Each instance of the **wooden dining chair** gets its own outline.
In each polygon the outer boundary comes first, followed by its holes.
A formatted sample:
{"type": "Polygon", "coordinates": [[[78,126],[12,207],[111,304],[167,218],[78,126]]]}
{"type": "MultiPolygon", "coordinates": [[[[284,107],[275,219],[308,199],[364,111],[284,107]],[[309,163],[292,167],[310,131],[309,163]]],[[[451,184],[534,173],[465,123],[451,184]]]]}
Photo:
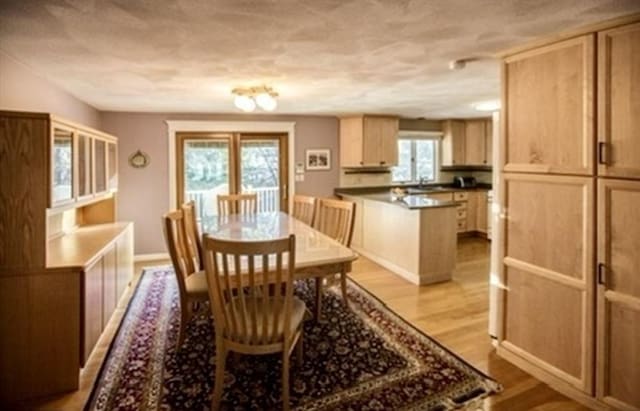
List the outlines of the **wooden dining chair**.
{"type": "Polygon", "coordinates": [[[186,236],[187,249],[193,261],[194,268],[199,271],[204,270],[204,266],[202,256],[202,243],[197,224],[195,209],[195,201],[190,201],[182,204],[181,208],[184,216],[185,238],[186,236]]]}
{"type": "Polygon", "coordinates": [[[293,199],[293,209],[292,216],[310,226],[314,225],[313,224],[316,211],[316,205],[317,201],[315,197],[300,195],[295,195],[293,199]]]}
{"type": "MultiPolygon", "coordinates": [[[[334,239],[346,247],[350,247],[352,237],[356,211],[354,202],[330,199],[319,199],[316,214],[314,220],[313,228],[334,239]]],[[[322,293],[323,277],[316,277],[316,319],[320,319],[322,293]]],[[[344,302],[348,308],[347,289],[347,278],[346,271],[341,271],[340,278],[341,290],[344,302]]]]}
{"type": "Polygon", "coordinates": [[[245,194],[217,195],[218,215],[221,216],[232,214],[255,214],[257,211],[257,194],[253,193],[249,193],[245,194]]]}
{"type": "Polygon", "coordinates": [[[295,270],[295,235],[272,241],[244,242],[219,240],[207,235],[203,239],[205,264],[215,328],[216,366],[213,397],[211,406],[214,411],[219,409],[223,391],[225,362],[228,351],[257,355],[282,352],[282,387],[283,409],[289,410],[289,371],[290,355],[296,345],[298,362],[302,362],[302,324],[306,308],[304,302],[293,295],[293,277],[295,270]]]}
{"type": "Polygon", "coordinates": [[[194,260],[188,249],[187,234],[185,228],[185,218],[182,210],[176,210],[168,213],[163,216],[163,226],[164,236],[174,269],[178,286],[179,294],[181,318],[177,346],[181,347],[184,340],[186,327],[188,323],[193,315],[193,304],[195,303],[208,301],[209,296],[205,272],[198,269],[194,264],[194,260]]]}

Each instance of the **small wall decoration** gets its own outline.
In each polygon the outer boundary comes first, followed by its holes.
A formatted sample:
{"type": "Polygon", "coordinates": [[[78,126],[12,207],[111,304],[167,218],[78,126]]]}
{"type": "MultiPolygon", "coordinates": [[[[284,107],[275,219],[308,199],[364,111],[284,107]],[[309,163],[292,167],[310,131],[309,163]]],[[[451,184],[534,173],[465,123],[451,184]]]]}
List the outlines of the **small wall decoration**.
{"type": "Polygon", "coordinates": [[[323,170],[330,170],[331,166],[330,149],[307,149],[306,152],[306,169],[310,171],[323,170]]]}
{"type": "Polygon", "coordinates": [[[150,158],[148,154],[138,149],[136,152],[130,155],[128,159],[129,165],[135,168],[144,168],[150,164],[150,158]]]}

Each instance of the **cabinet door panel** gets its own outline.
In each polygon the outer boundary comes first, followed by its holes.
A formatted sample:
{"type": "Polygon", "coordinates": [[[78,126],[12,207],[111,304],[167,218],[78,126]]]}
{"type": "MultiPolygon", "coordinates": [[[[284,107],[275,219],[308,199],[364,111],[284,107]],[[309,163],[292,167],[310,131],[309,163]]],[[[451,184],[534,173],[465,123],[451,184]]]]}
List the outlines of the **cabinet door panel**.
{"type": "Polygon", "coordinates": [[[465,161],[465,125],[463,121],[457,120],[446,120],[442,124],[444,135],[441,146],[442,165],[447,166],[464,165],[465,161]]]}
{"type": "Polygon", "coordinates": [[[465,123],[465,165],[482,165],[486,164],[486,158],[485,154],[486,144],[485,138],[486,126],[484,120],[467,120],[465,123]]]}
{"type": "Polygon", "coordinates": [[[363,117],[350,117],[340,119],[340,167],[361,167],[363,164],[362,154],[363,136],[363,117]]]}
{"type": "Polygon", "coordinates": [[[82,325],[83,329],[82,339],[83,337],[82,351],[80,361],[83,367],[96,344],[102,332],[103,326],[103,290],[103,264],[101,259],[84,272],[83,319],[82,325]]]}
{"type": "Polygon", "coordinates": [[[598,140],[607,144],[606,164],[599,164],[597,172],[601,175],[640,178],[640,22],[599,33],[599,102],[598,106],[599,126],[598,140]]]}
{"type": "Polygon", "coordinates": [[[381,124],[382,134],[382,139],[381,143],[382,155],[381,160],[384,166],[394,166],[398,164],[398,137],[399,123],[398,119],[392,118],[394,119],[387,119],[381,124]]]}
{"type": "Polygon", "coordinates": [[[485,144],[485,164],[489,165],[493,165],[493,139],[494,141],[493,134],[493,120],[491,119],[486,121],[485,144]]]}
{"type": "Polygon", "coordinates": [[[117,144],[112,142],[107,144],[108,166],[108,189],[111,191],[117,191],[118,187],[118,171],[117,144]]]}
{"type": "Polygon", "coordinates": [[[114,245],[110,250],[106,251],[103,257],[103,328],[105,327],[114,311],[118,300],[117,296],[116,279],[117,272],[116,249],[114,245]]]}
{"type": "Polygon", "coordinates": [[[73,130],[54,123],[52,127],[51,166],[51,203],[53,207],[74,201],[76,180],[74,168],[74,158],[75,154],[74,141],[75,139],[73,130]]]}
{"type": "Polygon", "coordinates": [[[119,300],[131,280],[133,276],[134,263],[133,260],[134,257],[133,252],[133,227],[129,227],[126,232],[121,235],[116,244],[117,250],[116,254],[117,258],[117,281],[116,279],[117,299],[119,300]]]}
{"type": "Polygon", "coordinates": [[[93,176],[92,171],[93,167],[92,162],[92,156],[91,152],[92,148],[92,138],[86,135],[81,133],[78,136],[78,157],[78,197],[81,199],[91,196],[92,192],[92,182],[93,176]]]}
{"type": "Polygon", "coordinates": [[[93,139],[94,154],[93,159],[94,157],[94,194],[98,194],[107,190],[107,171],[106,148],[106,142],[98,139],[93,139]]]}
{"type": "Polygon", "coordinates": [[[505,222],[506,238],[505,256],[552,272],[557,275],[583,280],[591,277],[593,250],[592,228],[594,219],[593,194],[593,179],[580,177],[561,177],[538,175],[527,175],[505,174],[505,200],[508,217],[505,222]]]}
{"type": "Polygon", "coordinates": [[[477,194],[477,203],[476,226],[476,230],[485,233],[487,232],[487,191],[478,191],[477,194]]]}
{"type": "Polygon", "coordinates": [[[583,337],[586,333],[584,320],[585,304],[584,292],[577,288],[560,284],[555,281],[512,267],[506,267],[505,271],[504,332],[502,341],[523,351],[528,359],[550,372],[563,377],[579,388],[586,388],[582,375],[586,366],[586,362],[590,361],[588,343],[583,337]]]}
{"type": "Polygon", "coordinates": [[[598,261],[604,265],[606,275],[602,284],[598,285],[598,372],[597,389],[598,397],[615,407],[622,409],[640,409],[640,391],[636,388],[640,378],[640,278],[637,271],[640,266],[640,255],[638,251],[640,237],[640,181],[606,180],[602,179],[598,183],[599,194],[598,237],[598,261]]]}
{"type": "Polygon", "coordinates": [[[506,131],[504,150],[504,171],[517,171],[592,175],[594,171],[593,91],[594,87],[594,35],[586,35],[506,58],[503,69],[506,104],[506,131]]]}

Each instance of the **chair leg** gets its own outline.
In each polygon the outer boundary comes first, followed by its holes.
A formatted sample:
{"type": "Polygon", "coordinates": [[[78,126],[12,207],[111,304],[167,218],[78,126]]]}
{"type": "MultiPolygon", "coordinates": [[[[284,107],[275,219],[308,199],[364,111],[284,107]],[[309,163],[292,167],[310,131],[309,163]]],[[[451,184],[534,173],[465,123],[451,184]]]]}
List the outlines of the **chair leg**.
{"type": "Polygon", "coordinates": [[[216,365],[214,386],[214,390],[212,398],[211,406],[211,410],[215,411],[219,410],[223,392],[224,384],[225,361],[226,361],[227,352],[222,339],[216,338],[216,365]]]}
{"type": "Polygon", "coordinates": [[[342,271],[340,274],[341,289],[342,293],[343,301],[346,307],[349,308],[349,305],[347,295],[347,275],[345,271],[342,271]]]}
{"type": "Polygon", "coordinates": [[[303,363],[303,333],[301,332],[299,337],[298,340],[296,348],[296,355],[297,363],[298,367],[301,367],[303,363]]]}
{"type": "Polygon", "coordinates": [[[287,411],[290,409],[289,400],[290,402],[289,384],[289,373],[290,361],[289,350],[286,346],[283,351],[282,372],[282,392],[283,410],[287,411]]]}
{"type": "Polygon", "coordinates": [[[320,321],[321,317],[322,292],[323,278],[321,277],[316,277],[315,279],[316,291],[316,314],[315,312],[316,321],[320,321]]]}

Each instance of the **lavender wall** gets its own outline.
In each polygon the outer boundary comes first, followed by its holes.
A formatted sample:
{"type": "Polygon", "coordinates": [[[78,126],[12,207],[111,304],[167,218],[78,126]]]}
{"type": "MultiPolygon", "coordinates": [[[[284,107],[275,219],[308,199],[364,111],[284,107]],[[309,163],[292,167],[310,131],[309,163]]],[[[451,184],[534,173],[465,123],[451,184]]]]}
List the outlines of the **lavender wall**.
{"type": "Polygon", "coordinates": [[[161,217],[169,208],[168,138],[166,120],[258,121],[295,121],[295,162],[303,161],[305,150],[309,148],[330,148],[332,156],[332,169],[328,171],[305,172],[305,182],[296,183],[295,193],[319,196],[330,196],[338,185],[339,171],[337,164],[339,158],[338,119],[334,117],[308,116],[288,116],[225,114],[183,114],[103,112],[101,118],[102,130],[115,135],[119,138],[119,172],[118,219],[135,222],[135,254],[163,253],[165,249],[161,225],[161,217]],[[143,169],[135,169],[129,166],[127,160],[130,154],[139,149],[148,153],[151,159],[150,165],[143,169]]]}
{"type": "Polygon", "coordinates": [[[68,93],[46,79],[36,74],[33,70],[0,51],[0,110],[7,110],[41,112],[49,112],[72,121],[96,128],[100,128],[100,115],[99,111],[68,93]]]}

